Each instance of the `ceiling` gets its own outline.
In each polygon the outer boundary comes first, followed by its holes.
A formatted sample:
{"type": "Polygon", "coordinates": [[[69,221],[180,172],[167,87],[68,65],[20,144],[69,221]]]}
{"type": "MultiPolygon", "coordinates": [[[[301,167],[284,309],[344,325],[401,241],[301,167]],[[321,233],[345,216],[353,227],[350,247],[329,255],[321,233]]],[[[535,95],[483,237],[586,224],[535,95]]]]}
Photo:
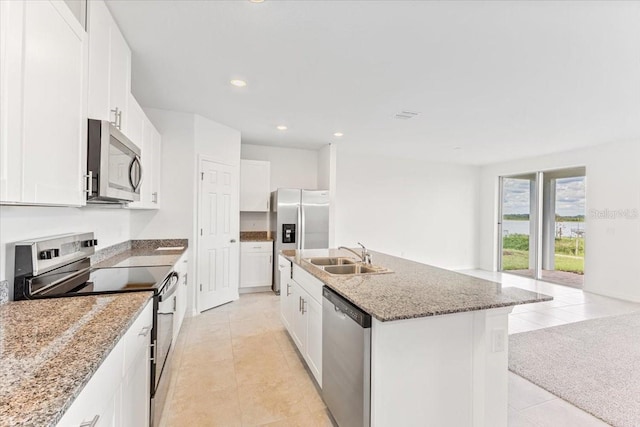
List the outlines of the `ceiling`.
{"type": "Polygon", "coordinates": [[[107,3],[133,51],[133,92],[142,106],[197,113],[242,131],[242,143],[315,149],[332,142],[380,154],[468,164],[482,164],[561,151],[584,146],[640,138],[640,2],[550,2],[296,1],[267,0],[256,4],[245,0],[225,1],[112,0],[107,3]],[[395,114],[404,110],[421,113],[410,120],[395,119],[395,114]],[[243,88],[233,87],[228,81],[240,78],[249,84],[243,88]],[[276,130],[277,125],[288,125],[287,131],[276,130]],[[334,132],[344,132],[342,138],[333,137],[334,132]]]}

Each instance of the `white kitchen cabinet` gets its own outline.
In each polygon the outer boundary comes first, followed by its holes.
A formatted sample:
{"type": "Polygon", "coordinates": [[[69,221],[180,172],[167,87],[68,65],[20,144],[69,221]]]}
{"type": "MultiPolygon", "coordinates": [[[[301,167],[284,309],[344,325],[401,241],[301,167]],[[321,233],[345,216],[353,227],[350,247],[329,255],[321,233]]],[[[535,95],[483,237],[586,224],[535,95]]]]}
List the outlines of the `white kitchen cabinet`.
{"type": "Polygon", "coordinates": [[[240,276],[240,289],[254,288],[259,287],[271,287],[272,283],[272,275],[273,267],[272,263],[273,257],[273,242],[257,242],[247,241],[241,243],[240,276]]]}
{"type": "Polygon", "coordinates": [[[286,328],[320,387],[322,386],[322,292],[323,283],[296,265],[293,266],[293,278],[288,274],[282,274],[287,268],[288,261],[280,255],[279,264],[283,266],[281,270],[281,292],[280,296],[281,312],[281,317],[286,328]]]}
{"type": "Polygon", "coordinates": [[[187,253],[185,252],[176,264],[174,268],[179,275],[178,288],[175,295],[176,301],[175,306],[176,308],[174,320],[173,341],[175,343],[182,325],[186,313],[187,305],[188,270],[188,262],[187,253]]]}
{"type": "Polygon", "coordinates": [[[270,208],[270,162],[266,161],[245,160],[241,160],[240,173],[240,211],[263,212],[268,212],[270,208]]]}
{"type": "MultiPolygon", "coordinates": [[[[129,203],[128,207],[132,209],[159,209],[160,171],[161,173],[161,136],[139,106],[132,95],[129,102],[135,106],[129,110],[134,111],[139,110],[139,114],[128,114],[131,119],[129,124],[132,124],[131,120],[139,121],[140,129],[140,141],[133,140],[141,149],[141,156],[143,175],[140,191],[140,201],[129,203]]],[[[136,134],[136,131],[132,131],[131,135],[136,134]]]]}
{"type": "Polygon", "coordinates": [[[48,1],[21,1],[17,2],[0,2],[0,38],[2,42],[0,52],[0,137],[0,203],[10,203],[81,206],[85,203],[83,174],[86,168],[86,148],[87,118],[86,107],[87,37],[85,31],[64,2],[48,1]]]}
{"type": "Polygon", "coordinates": [[[292,266],[290,261],[281,255],[278,255],[278,268],[280,272],[280,300],[281,320],[288,331],[291,327],[291,321],[294,313],[293,304],[294,304],[293,297],[291,293],[291,272],[292,266]]]}
{"type": "MultiPolygon", "coordinates": [[[[127,131],[125,134],[133,143],[144,151],[144,146],[143,135],[145,127],[146,116],[139,104],[132,94],[129,94],[127,104],[128,107],[127,112],[127,131]]],[[[141,157],[144,162],[144,156],[141,157]]],[[[144,169],[144,163],[142,168],[144,169]]]]}
{"type": "Polygon", "coordinates": [[[153,301],[150,300],[142,312],[109,354],[85,386],[58,423],[58,427],[74,427],[85,425],[105,427],[110,426],[116,427],[125,426],[137,427],[149,425],[150,351],[150,340],[153,321],[153,301]]]}
{"type": "Polygon", "coordinates": [[[88,2],[88,21],[87,25],[89,38],[88,117],[94,119],[108,120],[113,123],[128,136],[129,132],[128,123],[128,102],[131,91],[131,51],[103,0],[93,0],[88,2]]]}

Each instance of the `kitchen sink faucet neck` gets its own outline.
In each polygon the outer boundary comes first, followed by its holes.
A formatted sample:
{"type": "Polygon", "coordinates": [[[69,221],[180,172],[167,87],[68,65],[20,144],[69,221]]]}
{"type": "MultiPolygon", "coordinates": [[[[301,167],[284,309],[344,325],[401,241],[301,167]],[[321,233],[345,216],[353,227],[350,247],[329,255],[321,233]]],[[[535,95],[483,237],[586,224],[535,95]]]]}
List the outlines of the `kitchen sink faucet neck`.
{"type": "Polygon", "coordinates": [[[361,254],[360,254],[352,249],[347,247],[343,246],[338,247],[338,249],[343,249],[348,251],[351,252],[356,255],[360,258],[362,262],[368,265],[372,265],[372,259],[371,255],[368,251],[364,245],[359,242],[358,241],[358,245],[362,247],[362,251],[361,254]]]}

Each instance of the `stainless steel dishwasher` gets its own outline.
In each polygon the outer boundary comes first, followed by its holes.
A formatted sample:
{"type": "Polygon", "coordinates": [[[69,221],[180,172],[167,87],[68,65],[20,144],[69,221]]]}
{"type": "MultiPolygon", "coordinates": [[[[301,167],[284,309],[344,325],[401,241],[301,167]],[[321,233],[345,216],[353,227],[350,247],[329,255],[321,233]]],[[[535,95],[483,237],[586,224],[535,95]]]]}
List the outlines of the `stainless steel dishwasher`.
{"type": "Polygon", "coordinates": [[[322,392],[323,398],[334,419],[340,427],[370,427],[371,326],[371,316],[349,302],[327,287],[323,287],[323,357],[322,392]]]}

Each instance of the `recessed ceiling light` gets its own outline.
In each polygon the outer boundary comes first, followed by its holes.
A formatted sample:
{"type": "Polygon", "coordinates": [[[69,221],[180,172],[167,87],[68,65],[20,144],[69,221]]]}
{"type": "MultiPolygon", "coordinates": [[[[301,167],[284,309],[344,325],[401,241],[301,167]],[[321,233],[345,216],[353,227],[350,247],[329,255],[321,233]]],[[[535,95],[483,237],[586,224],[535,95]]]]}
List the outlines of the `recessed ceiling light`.
{"type": "Polygon", "coordinates": [[[264,2],[264,0],[248,0],[252,3],[260,3],[264,2]]]}
{"type": "Polygon", "coordinates": [[[462,147],[458,146],[457,146],[452,149],[456,150],[461,150],[462,147]]]}
{"type": "Polygon", "coordinates": [[[283,131],[288,129],[288,127],[284,125],[279,125],[278,124],[277,129],[283,131]]]}
{"type": "Polygon", "coordinates": [[[243,87],[247,86],[247,82],[243,80],[235,79],[230,81],[230,84],[237,87],[243,87]]]}
{"type": "Polygon", "coordinates": [[[344,134],[341,132],[337,132],[333,134],[335,135],[333,136],[338,137],[342,137],[344,134]]]}

